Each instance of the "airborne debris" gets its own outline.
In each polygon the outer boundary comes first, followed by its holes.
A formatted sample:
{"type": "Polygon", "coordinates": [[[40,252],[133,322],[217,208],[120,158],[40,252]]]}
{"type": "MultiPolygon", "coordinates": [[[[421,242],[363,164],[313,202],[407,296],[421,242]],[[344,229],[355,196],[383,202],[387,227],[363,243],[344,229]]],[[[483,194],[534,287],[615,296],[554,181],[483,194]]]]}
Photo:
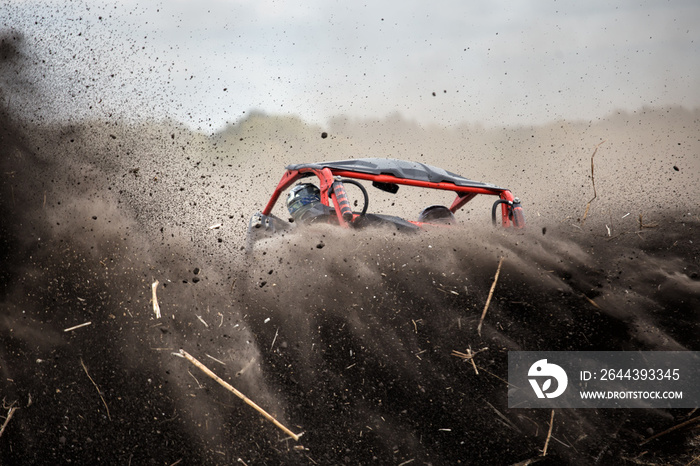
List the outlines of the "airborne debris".
{"type": "Polygon", "coordinates": [[[218,383],[241,399],[247,404],[252,407],[292,438],[296,441],[300,438],[301,434],[296,434],[283,425],[254,402],[218,376],[212,371],[184,350],[180,348],[180,354],[218,383]]]}
{"type": "Polygon", "coordinates": [[[279,326],[277,329],[274,337],[271,344],[270,350],[271,352],[273,348],[276,340],[278,336],[279,332],[279,326]]]}
{"type": "Polygon", "coordinates": [[[215,361],[216,362],[225,366],[226,364],[222,361],[208,354],[205,354],[207,357],[215,361]]]}
{"type": "Polygon", "coordinates": [[[156,280],[152,284],[152,297],[153,309],[157,319],[161,319],[161,313],[159,305],[157,299],[156,289],[160,281],[156,280]]]}
{"type": "Polygon", "coordinates": [[[542,456],[546,456],[547,454],[548,447],[552,432],[553,425],[554,411],[555,410],[552,410],[550,420],[548,433],[545,444],[543,449],[542,456]]]}
{"type": "Polygon", "coordinates": [[[478,354],[489,349],[485,347],[480,350],[476,351],[472,351],[470,346],[465,354],[454,349],[451,354],[454,356],[464,359],[466,361],[470,361],[477,376],[479,373],[477,367],[473,358],[478,354]]]}
{"type": "Polygon", "coordinates": [[[14,413],[18,408],[14,407],[15,406],[10,406],[8,410],[8,413],[6,418],[3,424],[0,428],[0,436],[1,438],[8,424],[14,413]]]}
{"type": "Polygon", "coordinates": [[[497,283],[504,257],[501,257],[498,266],[486,303],[479,322],[477,329],[479,336],[481,336],[481,330],[484,319],[486,314],[497,283]]]}
{"type": "Polygon", "coordinates": [[[595,307],[599,309],[600,309],[600,307],[595,301],[584,294],[583,293],[583,297],[595,307]]]}
{"type": "Polygon", "coordinates": [[[523,433],[522,432],[513,422],[490,403],[486,400],[485,402],[488,406],[494,410],[494,411],[506,424],[508,426],[515,431],[519,433],[523,433]]]}
{"type": "Polygon", "coordinates": [[[81,357],[80,362],[86,374],[98,392],[99,395],[106,409],[107,416],[110,421],[111,421],[111,417],[108,406],[103,396],[101,391],[96,383],[89,374],[86,366],[81,357]]]}
{"type": "Polygon", "coordinates": [[[657,223],[644,223],[643,216],[644,215],[640,213],[638,219],[639,227],[641,231],[645,228],[656,228],[660,225],[657,223]]]}
{"type": "Polygon", "coordinates": [[[689,426],[700,421],[700,416],[695,416],[697,417],[692,418],[680,423],[673,426],[665,430],[646,439],[639,444],[641,446],[653,440],[665,435],[669,433],[689,426]]]}
{"type": "Polygon", "coordinates": [[[64,332],[69,332],[83,327],[91,325],[91,322],[86,322],[69,328],[64,329],[64,332]]]}
{"type": "Polygon", "coordinates": [[[587,204],[586,207],[583,218],[582,217],[581,224],[585,223],[592,201],[596,199],[597,195],[595,184],[594,171],[594,158],[600,145],[601,145],[606,141],[604,140],[597,144],[595,148],[591,157],[591,177],[594,194],[587,204]]]}

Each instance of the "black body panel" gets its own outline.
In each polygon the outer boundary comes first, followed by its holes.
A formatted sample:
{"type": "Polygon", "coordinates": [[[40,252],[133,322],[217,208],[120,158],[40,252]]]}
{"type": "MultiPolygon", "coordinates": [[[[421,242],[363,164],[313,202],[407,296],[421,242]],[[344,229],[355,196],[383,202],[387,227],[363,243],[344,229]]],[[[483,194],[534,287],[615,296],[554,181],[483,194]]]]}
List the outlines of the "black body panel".
{"type": "Polygon", "coordinates": [[[315,163],[297,164],[286,166],[287,170],[297,170],[305,168],[321,169],[326,167],[331,169],[357,172],[375,175],[387,174],[399,178],[438,183],[443,182],[452,183],[458,186],[502,189],[492,184],[473,181],[440,168],[425,164],[394,159],[376,158],[364,158],[339,161],[319,162],[315,163]]]}

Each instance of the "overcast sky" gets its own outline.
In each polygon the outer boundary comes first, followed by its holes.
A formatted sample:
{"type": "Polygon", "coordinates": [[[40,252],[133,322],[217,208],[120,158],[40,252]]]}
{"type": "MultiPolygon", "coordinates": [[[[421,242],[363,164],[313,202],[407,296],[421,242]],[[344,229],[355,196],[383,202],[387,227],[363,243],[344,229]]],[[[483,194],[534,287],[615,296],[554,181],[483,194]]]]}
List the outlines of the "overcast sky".
{"type": "Polygon", "coordinates": [[[450,125],[465,122],[483,122],[489,125],[542,123],[561,118],[591,119],[604,116],[614,110],[677,104],[700,107],[700,3],[696,0],[584,1],[518,0],[376,1],[286,1],[258,0],[70,1],[0,0],[1,28],[22,32],[37,86],[50,90],[53,102],[43,105],[46,112],[68,111],[75,116],[124,112],[140,116],[170,117],[204,130],[216,130],[254,110],[297,115],[309,122],[323,125],[330,117],[341,115],[363,118],[380,118],[395,112],[424,124],[450,125]]]}

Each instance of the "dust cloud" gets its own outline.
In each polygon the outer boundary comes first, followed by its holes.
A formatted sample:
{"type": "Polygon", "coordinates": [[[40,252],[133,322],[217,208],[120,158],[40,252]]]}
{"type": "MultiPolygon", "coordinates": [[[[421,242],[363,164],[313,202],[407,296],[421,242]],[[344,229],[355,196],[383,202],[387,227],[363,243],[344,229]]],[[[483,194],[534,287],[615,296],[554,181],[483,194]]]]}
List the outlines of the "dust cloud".
{"type": "MultiPolygon", "coordinates": [[[[697,192],[700,167],[700,109],[646,108],[604,116],[595,121],[562,121],[535,127],[422,127],[397,115],[376,121],[336,117],[323,129],[295,118],[255,113],[215,134],[202,134],[174,121],[128,120],[106,116],[75,122],[42,122],[7,106],[0,108],[1,314],[0,385],[5,410],[17,408],[2,434],[0,457],[3,464],[177,464],[405,464],[511,464],[538,458],[546,440],[550,412],[507,408],[507,352],[511,350],[698,350],[700,295],[697,192]],[[246,247],[246,226],[251,214],[263,207],[287,164],[359,157],[391,157],[433,164],[468,177],[506,187],[523,200],[529,228],[519,234],[490,227],[490,202],[474,202],[459,217],[459,228],[405,236],[383,229],[342,232],[324,225],[280,236],[246,247]],[[182,347],[303,437],[296,443],[177,354],[182,347]],[[476,330],[500,257],[504,265],[480,336],[476,330]],[[452,351],[478,351],[479,374],[452,351]],[[152,288],[155,282],[161,318],[154,313],[152,288]]],[[[644,461],[648,464],[686,464],[700,453],[697,430],[680,430],[640,447],[641,441],[689,418],[691,410],[618,410],[557,410],[545,463],[602,464],[644,461]]],[[[9,101],[8,89],[31,97],[32,87],[23,81],[21,36],[6,35],[2,40],[2,102],[9,101]]],[[[413,217],[434,198],[404,187],[395,197],[371,190],[370,211],[413,217]]],[[[35,95],[37,105],[51,96],[35,95]]]]}

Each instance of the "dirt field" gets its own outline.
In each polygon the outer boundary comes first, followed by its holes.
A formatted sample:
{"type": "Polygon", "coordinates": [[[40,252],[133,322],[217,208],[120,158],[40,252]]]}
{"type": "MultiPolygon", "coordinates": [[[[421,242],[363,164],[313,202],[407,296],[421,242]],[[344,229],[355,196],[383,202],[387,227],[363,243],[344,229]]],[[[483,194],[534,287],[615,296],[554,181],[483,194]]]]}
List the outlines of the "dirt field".
{"type": "MultiPolygon", "coordinates": [[[[608,201],[635,188],[625,183],[614,197],[604,191],[608,174],[601,149],[596,182],[607,199],[594,199],[587,222],[579,221],[590,195],[569,200],[550,190],[550,196],[520,187],[530,225],[526,234],[505,234],[488,228],[488,213],[473,209],[463,229],[404,238],[379,230],[340,235],[332,229],[318,228],[261,245],[245,257],[243,226],[278,174],[257,174],[250,160],[226,158],[195,141],[178,157],[178,137],[139,127],[115,130],[92,127],[34,127],[5,115],[2,138],[2,371],[3,417],[14,407],[0,442],[3,464],[31,463],[214,464],[323,464],[352,463],[510,464],[538,457],[546,440],[550,411],[507,409],[507,350],[698,350],[699,277],[697,208],[640,206],[608,201]],[[303,437],[297,443],[177,354],[182,347],[303,437]],[[481,337],[475,330],[500,257],[506,257],[481,337]],[[452,351],[483,350],[476,358],[480,373],[452,351]],[[161,319],[153,311],[152,284],[157,280],[161,319]],[[566,209],[544,203],[547,196],[558,200],[566,209]]],[[[679,430],[641,446],[640,441],[696,415],[688,410],[557,410],[545,463],[689,464],[700,454],[697,430],[679,430]]],[[[584,169],[563,160],[560,173],[580,172],[582,192],[591,188],[584,169]]],[[[271,171],[292,155],[268,148],[271,163],[256,160],[271,171]]],[[[590,163],[592,145],[578,157],[590,163]]],[[[260,116],[260,121],[272,126],[281,122],[260,116]]],[[[684,173],[664,166],[668,177],[684,173]]],[[[538,176],[528,168],[526,178],[538,176]]],[[[640,164],[637,171],[654,169],[640,164]]]]}
{"type": "MultiPolygon", "coordinates": [[[[1,464],[511,464],[537,460],[542,464],[697,464],[700,460],[700,435],[697,421],[642,445],[642,441],[699,415],[695,410],[556,410],[546,457],[541,456],[548,434],[551,411],[507,408],[507,353],[511,350],[700,350],[700,220],[697,199],[700,153],[699,112],[672,107],[611,115],[594,122],[559,122],[533,128],[423,128],[398,116],[376,121],[333,120],[326,129],[308,125],[297,119],[256,114],[213,136],[193,132],[173,122],[130,123],[108,119],[69,124],[33,122],[3,110],[0,114],[0,280],[1,464]],[[380,230],[343,233],[322,226],[276,239],[245,252],[245,226],[251,214],[260,209],[287,163],[368,156],[393,157],[440,165],[464,176],[505,186],[522,199],[530,227],[517,235],[490,228],[490,204],[476,204],[465,212],[458,229],[406,237],[380,230]],[[177,353],[183,348],[302,437],[296,442],[177,353]],[[501,256],[503,265],[481,336],[475,331],[501,256]],[[478,372],[454,352],[477,351],[478,372]],[[154,309],[154,282],[161,316],[154,309]]],[[[396,199],[373,199],[370,210],[413,217],[430,199],[402,192],[396,199]]]]}

